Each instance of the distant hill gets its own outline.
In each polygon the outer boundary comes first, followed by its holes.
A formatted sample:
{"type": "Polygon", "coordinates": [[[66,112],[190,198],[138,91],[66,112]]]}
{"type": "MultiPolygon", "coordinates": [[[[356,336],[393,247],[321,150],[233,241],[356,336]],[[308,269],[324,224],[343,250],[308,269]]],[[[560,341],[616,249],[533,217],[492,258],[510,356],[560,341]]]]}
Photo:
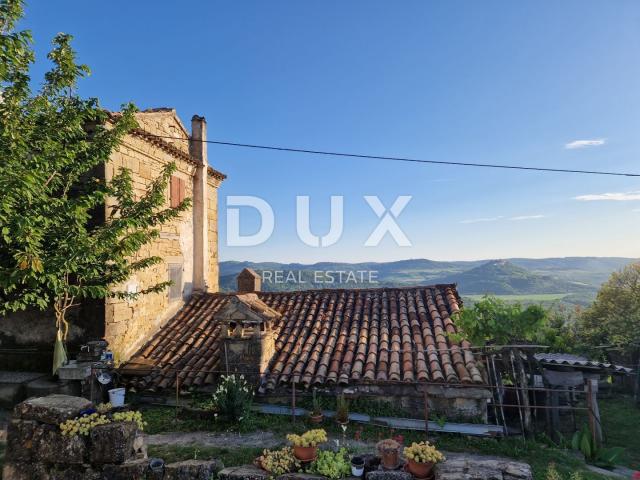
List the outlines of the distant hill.
{"type": "Polygon", "coordinates": [[[597,286],[578,282],[574,282],[549,275],[543,275],[533,272],[506,260],[494,260],[463,272],[449,275],[437,281],[443,283],[457,283],[459,291],[464,295],[492,294],[497,295],[568,293],[596,292],[597,286]]]}
{"type": "Polygon", "coordinates": [[[424,285],[439,283],[457,283],[460,293],[464,296],[488,294],[517,296],[553,294],[558,298],[565,298],[571,303],[587,304],[594,297],[597,290],[610,274],[637,259],[614,257],[568,257],[539,259],[516,258],[501,260],[457,261],[434,261],[426,259],[413,259],[382,263],[372,262],[354,263],[326,262],[311,264],[265,262],[261,263],[230,261],[220,263],[220,276],[221,288],[225,291],[233,291],[236,286],[236,276],[243,268],[248,267],[258,271],[282,272],[283,276],[290,275],[289,281],[280,283],[264,282],[263,290],[280,291],[319,288],[355,288],[424,285]],[[377,284],[371,284],[358,278],[345,283],[327,283],[327,279],[314,277],[316,271],[322,272],[375,271],[377,275],[377,284]]]}

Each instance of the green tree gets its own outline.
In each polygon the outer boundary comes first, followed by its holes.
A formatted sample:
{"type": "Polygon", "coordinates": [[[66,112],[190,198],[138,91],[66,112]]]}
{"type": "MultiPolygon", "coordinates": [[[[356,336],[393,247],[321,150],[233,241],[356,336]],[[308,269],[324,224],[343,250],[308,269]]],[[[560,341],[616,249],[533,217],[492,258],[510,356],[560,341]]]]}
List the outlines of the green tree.
{"type": "Polygon", "coordinates": [[[90,72],[86,66],[77,64],[69,35],[59,33],[53,40],[53,47],[48,57],[54,66],[45,74],[42,86],[36,93],[31,91],[30,68],[34,60],[29,31],[16,31],[15,27],[24,12],[20,0],[2,0],[0,7],[0,193],[0,316],[33,307],[42,310],[54,308],[58,332],[54,372],[65,354],[62,340],[66,340],[69,328],[67,312],[84,299],[98,299],[110,296],[132,297],[165,289],[169,282],[163,282],[133,294],[119,291],[117,287],[134,273],[162,261],[157,257],[140,258],[136,253],[160,234],[158,227],[176,217],[190,205],[188,199],[176,208],[166,208],[165,194],[168,181],[176,166],[170,164],[141,198],[136,199],[129,170],[123,169],[108,183],[93,173],[106,162],[125,134],[136,126],[133,105],[124,106],[121,114],[111,115],[100,107],[96,99],[82,99],[76,92],[76,81],[90,72]],[[105,212],[106,204],[113,205],[105,212]]]}
{"type": "Polygon", "coordinates": [[[500,345],[508,345],[514,342],[531,341],[537,339],[545,326],[547,319],[546,311],[540,305],[530,305],[524,308],[518,303],[508,303],[492,296],[486,296],[469,308],[464,308],[456,317],[455,322],[463,337],[470,341],[474,346],[481,346],[489,344],[500,345]]]}
{"type": "Polygon", "coordinates": [[[640,263],[634,263],[611,275],[608,281],[601,287],[593,304],[583,312],[579,320],[580,332],[586,342],[591,346],[608,345],[620,348],[624,353],[632,353],[637,350],[640,343],[640,263]]]}

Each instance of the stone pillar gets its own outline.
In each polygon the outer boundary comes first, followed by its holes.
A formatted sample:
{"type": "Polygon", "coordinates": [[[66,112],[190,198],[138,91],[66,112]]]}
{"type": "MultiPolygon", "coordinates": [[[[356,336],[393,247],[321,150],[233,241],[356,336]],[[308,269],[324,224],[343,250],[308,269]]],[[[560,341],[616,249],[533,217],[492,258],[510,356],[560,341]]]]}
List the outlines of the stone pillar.
{"type": "Polygon", "coordinates": [[[197,163],[194,179],[193,192],[193,226],[194,230],[193,247],[193,290],[206,291],[208,286],[206,281],[208,274],[209,263],[208,252],[208,216],[207,212],[208,200],[207,195],[208,191],[207,178],[208,163],[206,137],[206,119],[195,114],[192,118],[192,131],[190,141],[190,155],[197,163]]]}

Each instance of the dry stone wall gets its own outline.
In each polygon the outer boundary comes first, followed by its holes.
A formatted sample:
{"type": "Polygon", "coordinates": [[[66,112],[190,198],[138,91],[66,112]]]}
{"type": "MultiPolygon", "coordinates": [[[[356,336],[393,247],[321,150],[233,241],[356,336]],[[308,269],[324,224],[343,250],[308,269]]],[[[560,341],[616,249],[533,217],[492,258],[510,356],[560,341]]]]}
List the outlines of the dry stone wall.
{"type": "Polygon", "coordinates": [[[2,479],[7,480],[138,480],[146,479],[187,480],[207,480],[214,477],[224,466],[216,460],[194,460],[169,464],[153,473],[146,452],[143,438],[134,422],[115,422],[93,427],[88,436],[63,436],[58,424],[80,415],[84,411],[94,406],[85,398],[62,395],[52,395],[28,400],[16,406],[13,417],[8,427],[6,456],[2,479]]]}

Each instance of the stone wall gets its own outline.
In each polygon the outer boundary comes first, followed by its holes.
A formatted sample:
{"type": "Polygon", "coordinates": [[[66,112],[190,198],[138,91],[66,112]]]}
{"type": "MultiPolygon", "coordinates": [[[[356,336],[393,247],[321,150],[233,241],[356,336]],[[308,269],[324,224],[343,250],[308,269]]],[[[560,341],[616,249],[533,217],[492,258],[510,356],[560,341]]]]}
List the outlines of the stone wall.
{"type": "MultiPolygon", "coordinates": [[[[169,301],[168,291],[140,296],[137,300],[107,299],[105,309],[105,338],[118,359],[126,359],[184,304],[182,299],[169,301]]],[[[139,251],[134,260],[152,256],[160,256],[164,261],[136,274],[119,288],[133,293],[168,280],[168,264],[182,264],[182,291],[184,299],[191,295],[193,272],[193,215],[190,209],[182,213],[180,217],[160,228],[160,237],[139,251]]],[[[185,181],[185,196],[191,198],[193,193],[192,179],[195,169],[194,165],[135,135],[128,135],[107,164],[105,177],[108,182],[124,167],[131,170],[136,197],[140,198],[166,165],[174,161],[178,169],[174,174],[185,181]]],[[[141,128],[152,134],[184,138],[184,141],[173,141],[175,147],[188,150],[188,135],[179,125],[171,112],[139,113],[138,118],[141,128]]],[[[169,193],[167,188],[166,207],[169,207],[169,193]]],[[[106,208],[108,216],[110,204],[106,208]]]]}
{"type": "Polygon", "coordinates": [[[212,479],[224,466],[217,460],[193,460],[166,465],[152,473],[143,438],[134,422],[114,422],[92,427],[88,435],[63,436],[59,425],[67,420],[78,417],[84,411],[94,406],[84,398],[62,395],[52,395],[28,400],[16,406],[13,417],[8,426],[5,464],[2,473],[3,480],[121,480],[164,479],[168,480],[185,479],[212,479]]]}
{"type": "Polygon", "coordinates": [[[218,245],[218,189],[221,183],[210,176],[208,178],[208,197],[207,201],[208,229],[209,256],[208,257],[209,266],[207,279],[208,291],[215,292],[219,291],[219,268],[218,245]]]}
{"type": "MultiPolygon", "coordinates": [[[[444,417],[452,422],[463,421],[478,421],[487,422],[487,399],[492,398],[489,389],[470,387],[452,387],[433,385],[424,386],[416,383],[401,385],[379,385],[363,383],[346,387],[326,388],[317,388],[317,394],[334,396],[343,392],[347,397],[356,398],[360,395],[364,395],[368,398],[395,405],[415,413],[415,418],[424,418],[424,391],[426,388],[430,414],[444,417]]],[[[260,401],[268,403],[290,403],[291,393],[286,388],[281,387],[272,392],[260,396],[260,401]]]]}
{"type": "MultiPolygon", "coordinates": [[[[105,338],[118,359],[126,360],[156,332],[160,326],[180,309],[193,292],[194,269],[194,214],[192,206],[177,219],[161,227],[160,237],[149,245],[142,248],[134,259],[155,256],[161,257],[164,261],[136,274],[120,287],[126,291],[139,291],[169,279],[169,265],[182,267],[181,298],[170,299],[168,289],[164,292],[140,296],[137,300],[107,299],[105,309],[105,338]]],[[[152,181],[160,175],[164,167],[172,161],[176,164],[177,170],[174,174],[185,181],[185,197],[193,198],[193,183],[196,166],[181,155],[157,145],[138,135],[128,135],[108,163],[105,176],[108,181],[123,167],[129,168],[132,172],[136,196],[142,196],[152,181]]],[[[187,132],[175,115],[174,110],[160,110],[138,114],[138,121],[142,129],[154,135],[183,138],[183,140],[158,139],[167,142],[184,154],[189,154],[189,145],[187,132]]],[[[218,290],[217,220],[217,189],[220,182],[210,177],[207,216],[210,248],[208,261],[208,286],[210,291],[218,290]]],[[[169,191],[165,205],[169,206],[169,191]]]]}

